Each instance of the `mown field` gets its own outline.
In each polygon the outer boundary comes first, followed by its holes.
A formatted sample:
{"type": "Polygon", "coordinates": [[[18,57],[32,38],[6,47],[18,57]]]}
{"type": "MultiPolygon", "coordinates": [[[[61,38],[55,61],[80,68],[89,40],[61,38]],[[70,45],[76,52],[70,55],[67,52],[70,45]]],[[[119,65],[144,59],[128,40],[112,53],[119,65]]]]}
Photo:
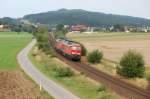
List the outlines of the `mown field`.
{"type": "Polygon", "coordinates": [[[104,55],[104,58],[117,62],[119,62],[120,59],[123,54],[130,49],[134,49],[143,54],[145,60],[146,66],[150,66],[150,33],[96,33],[86,34],[84,33],[80,34],[70,33],[66,36],[69,38],[76,41],[80,42],[85,45],[85,47],[89,50],[87,51],[91,51],[95,49],[99,49],[99,50],[103,51],[104,55]]]}
{"type": "Polygon", "coordinates": [[[18,68],[19,65],[18,64],[16,58],[17,53],[30,42],[32,37],[31,34],[27,33],[22,33],[18,34],[13,32],[0,32],[0,69],[6,69],[6,70],[10,69],[14,69],[18,68]]]}
{"type": "Polygon", "coordinates": [[[0,99],[26,99],[30,98],[31,99],[54,99],[46,93],[44,90],[40,91],[39,86],[29,77],[21,70],[17,61],[16,57],[19,51],[25,47],[32,39],[32,35],[28,33],[22,33],[24,32],[19,33],[11,32],[0,32],[0,99]]]}

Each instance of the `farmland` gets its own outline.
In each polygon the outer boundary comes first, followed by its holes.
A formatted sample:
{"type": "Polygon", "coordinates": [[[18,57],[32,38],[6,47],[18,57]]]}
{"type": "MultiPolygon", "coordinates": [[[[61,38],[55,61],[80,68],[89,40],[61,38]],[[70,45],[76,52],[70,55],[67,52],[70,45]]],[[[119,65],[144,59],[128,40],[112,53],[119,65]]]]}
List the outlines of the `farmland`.
{"type": "Polygon", "coordinates": [[[89,51],[93,51],[91,50],[97,49],[102,50],[104,54],[104,58],[105,58],[112,61],[119,62],[120,59],[123,54],[130,49],[134,49],[143,54],[146,64],[147,68],[148,67],[150,66],[150,52],[149,54],[150,48],[150,33],[102,33],[84,34],[76,34],[70,33],[67,35],[68,37],[69,38],[79,42],[83,43],[88,50],[89,51]]]}
{"type": "Polygon", "coordinates": [[[11,32],[0,32],[0,99],[37,99],[52,99],[44,90],[42,91],[41,92],[38,86],[39,85],[36,85],[34,81],[30,78],[19,68],[19,63],[18,65],[16,57],[19,51],[23,48],[31,41],[32,35],[28,33],[22,33],[24,32],[19,33],[11,32]]]}
{"type": "Polygon", "coordinates": [[[31,34],[25,33],[21,33],[19,34],[11,32],[0,32],[0,69],[6,69],[6,70],[10,69],[14,69],[18,68],[18,64],[16,58],[17,53],[27,44],[31,41],[31,34]]]}
{"type": "Polygon", "coordinates": [[[118,76],[116,73],[116,63],[118,63],[121,57],[124,53],[130,49],[132,49],[136,50],[141,53],[144,57],[146,69],[145,74],[143,80],[142,78],[130,79],[124,79],[133,84],[146,89],[147,87],[147,83],[146,79],[150,73],[150,52],[149,54],[150,46],[150,33],[100,33],[86,34],[84,33],[80,34],[68,33],[67,36],[69,38],[76,41],[81,43],[84,44],[88,51],[89,52],[95,49],[98,49],[102,51],[104,55],[104,59],[102,60],[101,64],[92,64],[90,65],[102,71],[111,75],[118,76]]]}

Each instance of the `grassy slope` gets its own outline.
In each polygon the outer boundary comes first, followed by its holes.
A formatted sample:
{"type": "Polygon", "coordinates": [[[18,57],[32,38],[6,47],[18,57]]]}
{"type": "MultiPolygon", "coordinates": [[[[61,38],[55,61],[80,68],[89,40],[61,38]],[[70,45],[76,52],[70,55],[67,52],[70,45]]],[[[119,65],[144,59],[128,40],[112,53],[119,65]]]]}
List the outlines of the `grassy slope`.
{"type": "Polygon", "coordinates": [[[52,97],[48,95],[48,93],[44,91],[45,90],[40,91],[38,85],[28,76],[19,68],[19,64],[17,63],[16,56],[19,51],[23,48],[31,41],[32,35],[27,33],[23,33],[23,32],[19,34],[18,34],[14,32],[0,32],[0,70],[11,70],[16,71],[16,70],[22,74],[24,75],[22,76],[29,80],[33,82],[34,83],[33,85],[33,89],[34,87],[36,92],[37,91],[46,99],[53,99],[52,97]]]}
{"type": "Polygon", "coordinates": [[[99,87],[99,84],[97,84],[94,82],[93,82],[86,77],[84,76],[86,75],[82,75],[78,73],[76,74],[72,77],[60,78],[56,78],[54,75],[53,68],[57,66],[65,66],[65,67],[69,65],[67,65],[56,58],[47,58],[49,57],[45,55],[41,52],[39,50],[36,57],[31,54],[34,52],[35,51],[31,51],[31,53],[30,52],[29,57],[32,61],[37,67],[37,68],[49,77],[58,83],[59,83],[77,95],[81,97],[81,99],[103,99],[101,98],[108,99],[117,99],[118,97],[117,95],[109,90],[108,90],[105,92],[97,92],[97,88],[99,87]]]}

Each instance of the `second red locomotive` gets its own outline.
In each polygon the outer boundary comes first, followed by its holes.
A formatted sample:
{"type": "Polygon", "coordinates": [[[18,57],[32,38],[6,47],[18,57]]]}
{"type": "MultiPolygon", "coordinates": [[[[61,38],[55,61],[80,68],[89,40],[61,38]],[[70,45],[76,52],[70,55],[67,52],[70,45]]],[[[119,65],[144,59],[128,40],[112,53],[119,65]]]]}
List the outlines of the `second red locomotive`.
{"type": "Polygon", "coordinates": [[[67,57],[73,60],[80,60],[81,56],[81,49],[82,51],[81,45],[73,41],[68,40],[64,39],[56,39],[55,49],[60,53],[66,57],[67,57]]]}

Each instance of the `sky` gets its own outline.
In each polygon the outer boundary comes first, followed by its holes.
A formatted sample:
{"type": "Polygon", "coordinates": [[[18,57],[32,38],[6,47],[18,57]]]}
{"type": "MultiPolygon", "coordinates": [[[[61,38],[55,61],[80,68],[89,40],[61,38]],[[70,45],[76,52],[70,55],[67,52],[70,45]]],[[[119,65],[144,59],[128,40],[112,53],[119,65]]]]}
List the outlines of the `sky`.
{"type": "Polygon", "coordinates": [[[150,0],[0,0],[0,17],[6,17],[19,18],[24,16],[24,15],[37,13],[51,11],[57,10],[62,8],[73,9],[82,9],[90,11],[101,12],[109,14],[115,14],[132,16],[145,18],[150,19],[150,0]]]}

